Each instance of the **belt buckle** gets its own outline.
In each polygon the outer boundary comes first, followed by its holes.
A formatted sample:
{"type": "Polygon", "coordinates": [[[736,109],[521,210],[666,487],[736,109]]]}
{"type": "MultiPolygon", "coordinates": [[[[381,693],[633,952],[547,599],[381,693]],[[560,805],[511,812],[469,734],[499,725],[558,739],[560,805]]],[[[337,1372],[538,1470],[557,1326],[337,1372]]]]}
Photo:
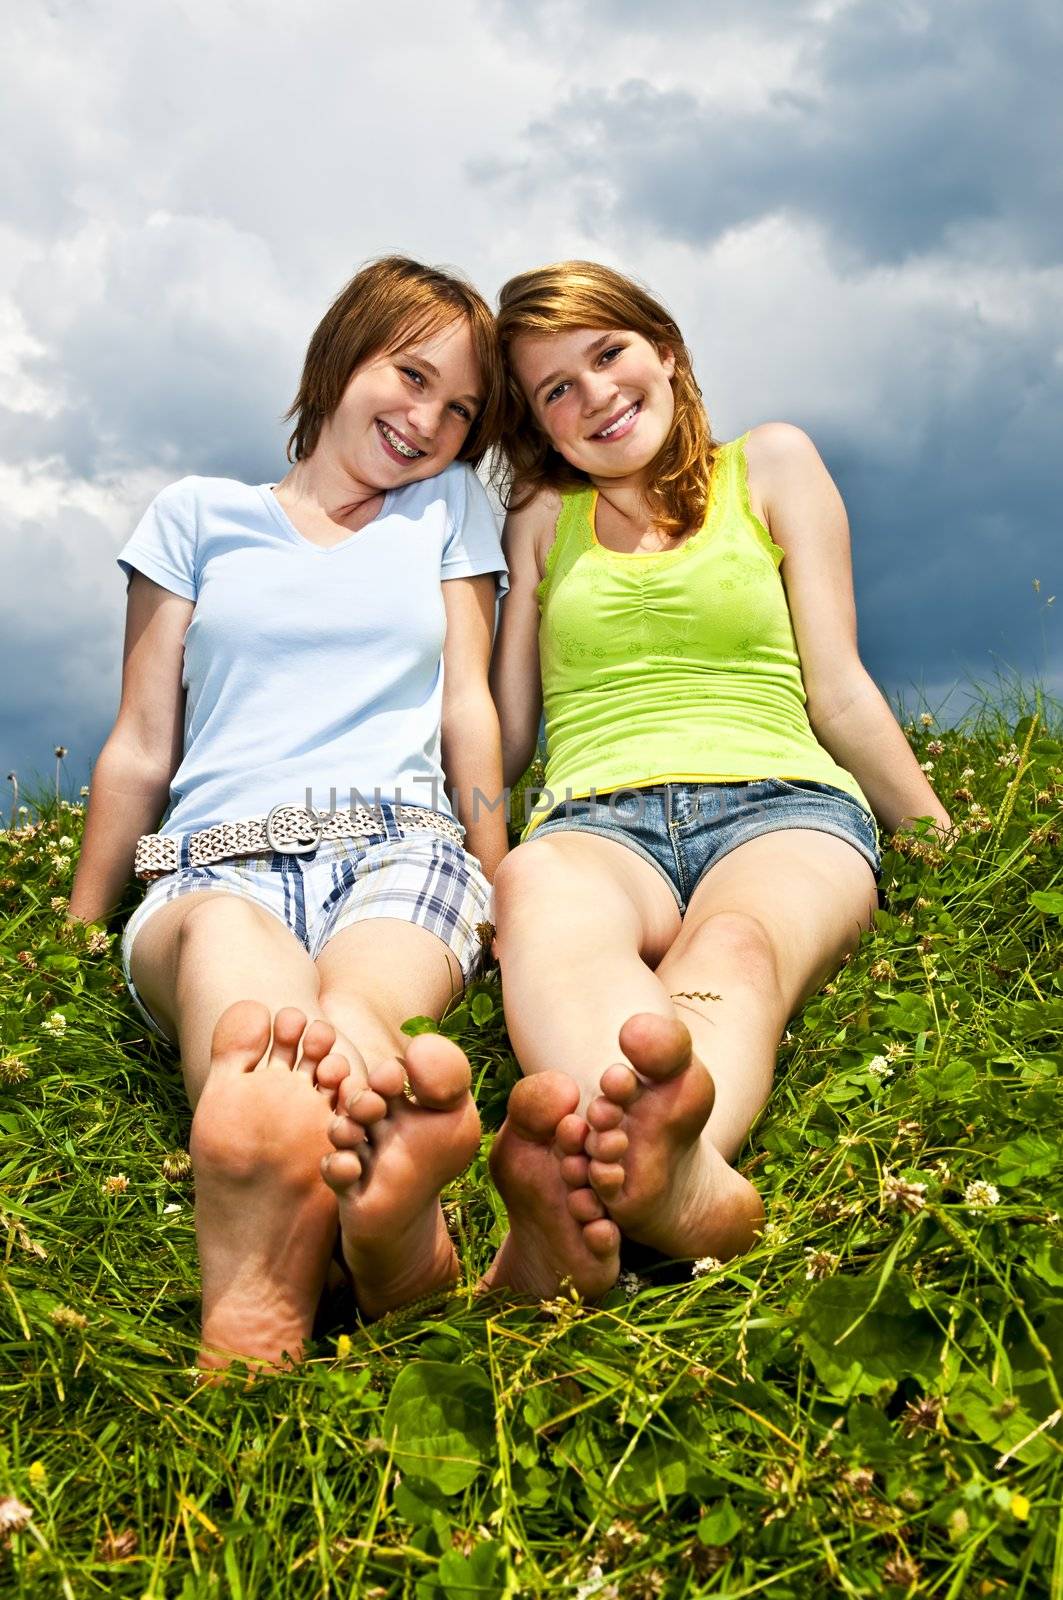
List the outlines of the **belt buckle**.
{"type": "Polygon", "coordinates": [[[318,847],[322,836],[322,821],[314,810],[280,803],[272,808],[266,817],[265,830],[267,844],[274,852],[289,855],[302,855],[310,853],[318,847]]]}

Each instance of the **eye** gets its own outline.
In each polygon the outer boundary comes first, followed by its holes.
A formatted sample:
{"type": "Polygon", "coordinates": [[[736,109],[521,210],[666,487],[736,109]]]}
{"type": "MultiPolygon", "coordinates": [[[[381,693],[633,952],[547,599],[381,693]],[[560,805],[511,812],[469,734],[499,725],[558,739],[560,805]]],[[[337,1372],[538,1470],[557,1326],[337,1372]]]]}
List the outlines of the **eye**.
{"type": "Polygon", "coordinates": [[[608,348],[599,355],[599,363],[612,362],[623,350],[625,346],[617,345],[608,348]]]}
{"type": "Polygon", "coordinates": [[[417,369],[403,365],[399,370],[419,386],[423,388],[425,380],[423,376],[417,369]]]}
{"type": "Polygon", "coordinates": [[[567,380],[557,385],[547,393],[544,399],[544,404],[548,405],[554,400],[562,395],[566,391],[569,386],[567,380]]]}
{"type": "Polygon", "coordinates": [[[472,415],[468,409],[461,402],[455,402],[452,407],[454,412],[467,423],[471,423],[472,419],[472,415]]]}

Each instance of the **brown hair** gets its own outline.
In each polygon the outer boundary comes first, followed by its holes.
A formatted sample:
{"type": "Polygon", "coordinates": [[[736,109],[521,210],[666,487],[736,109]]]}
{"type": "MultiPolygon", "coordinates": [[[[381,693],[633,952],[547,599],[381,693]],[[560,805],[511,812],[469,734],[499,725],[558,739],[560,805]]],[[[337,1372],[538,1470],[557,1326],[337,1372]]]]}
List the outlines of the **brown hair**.
{"type": "Polygon", "coordinates": [[[668,311],[638,283],[601,264],[576,260],[535,269],[510,279],[500,292],[497,325],[506,374],[506,409],[502,424],[497,474],[504,503],[520,510],[542,487],[569,488],[586,484],[588,476],[572,466],[552,447],[540,426],[517,379],[511,354],[514,341],[523,336],[541,337],[578,328],[633,330],[661,349],[667,347],[675,356],[673,425],[653,463],[647,498],[657,527],[673,536],[701,526],[706,512],[715,443],[693,370],[690,353],[668,311]]]}
{"type": "Polygon", "coordinates": [[[367,264],[345,285],[322,318],[310,340],[298,393],[284,420],[296,422],[286,450],[290,461],[309,458],[318,444],[323,424],[336,412],[354,370],[383,352],[392,352],[441,329],[460,317],[468,323],[485,390],[483,401],[456,459],[476,465],[498,438],[504,395],[504,377],[492,313],[480,294],[463,279],[450,272],[426,266],[403,256],[388,256],[367,264]]]}

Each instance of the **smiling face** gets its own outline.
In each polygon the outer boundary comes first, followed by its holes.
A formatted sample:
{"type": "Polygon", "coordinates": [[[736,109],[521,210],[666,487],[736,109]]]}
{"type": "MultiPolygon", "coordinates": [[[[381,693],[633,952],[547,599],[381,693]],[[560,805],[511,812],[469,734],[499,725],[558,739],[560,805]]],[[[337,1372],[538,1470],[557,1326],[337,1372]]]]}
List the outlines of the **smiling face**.
{"type": "Polygon", "coordinates": [[[515,339],[511,357],[532,413],[552,445],[570,465],[587,474],[592,481],[637,480],[656,458],[671,429],[675,408],[671,379],[676,368],[673,354],[632,331],[581,328],[542,337],[527,335],[515,339]]]}
{"type": "Polygon", "coordinates": [[[351,481],[380,491],[421,480],[441,472],[458,457],[483,401],[482,379],[468,322],[460,316],[441,328],[395,350],[372,357],[353,371],[337,408],[323,427],[318,448],[326,450],[351,481]]]}

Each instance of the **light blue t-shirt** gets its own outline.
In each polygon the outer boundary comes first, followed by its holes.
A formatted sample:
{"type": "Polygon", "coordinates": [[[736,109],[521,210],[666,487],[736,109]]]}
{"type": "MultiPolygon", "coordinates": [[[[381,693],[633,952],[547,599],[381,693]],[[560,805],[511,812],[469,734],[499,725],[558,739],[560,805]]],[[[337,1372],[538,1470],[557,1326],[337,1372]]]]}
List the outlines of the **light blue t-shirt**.
{"type": "Polygon", "coordinates": [[[275,804],[311,802],[321,810],[361,803],[388,802],[427,806],[452,814],[443,786],[440,747],[445,612],[440,581],[491,573],[503,591],[507,582],[496,522],[485,491],[470,467],[456,463],[437,476],[390,492],[373,522],[332,548],[320,548],[298,533],[268,485],[253,486],[226,479],[186,477],[159,493],[117,559],[127,574],[135,570],[196,605],[184,642],[185,729],[183,758],[171,784],[170,810],[162,832],[174,834],[266,814],[275,804]]]}

